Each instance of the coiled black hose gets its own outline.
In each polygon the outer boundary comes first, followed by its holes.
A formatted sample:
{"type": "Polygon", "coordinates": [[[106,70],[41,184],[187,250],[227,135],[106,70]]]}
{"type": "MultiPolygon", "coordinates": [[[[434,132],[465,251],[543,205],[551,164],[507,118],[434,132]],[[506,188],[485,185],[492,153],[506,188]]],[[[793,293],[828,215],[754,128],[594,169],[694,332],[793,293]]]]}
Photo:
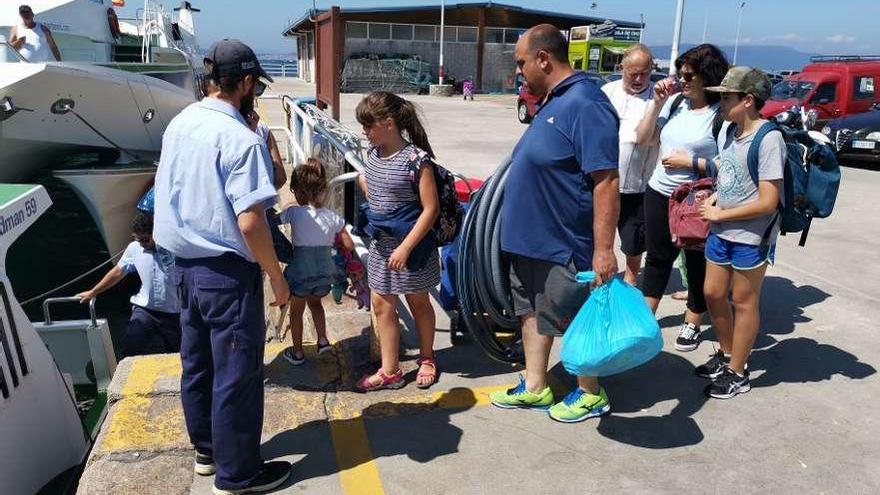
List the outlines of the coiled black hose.
{"type": "Polygon", "coordinates": [[[506,330],[518,335],[520,328],[518,319],[514,316],[508,280],[509,266],[500,251],[500,212],[505,184],[510,165],[510,157],[506,157],[489,180],[471,196],[470,207],[464,219],[460,234],[458,259],[456,275],[456,289],[459,300],[460,317],[475,340],[491,358],[504,362],[523,362],[519,337],[512,339],[500,339],[496,333],[500,330],[506,330]]]}

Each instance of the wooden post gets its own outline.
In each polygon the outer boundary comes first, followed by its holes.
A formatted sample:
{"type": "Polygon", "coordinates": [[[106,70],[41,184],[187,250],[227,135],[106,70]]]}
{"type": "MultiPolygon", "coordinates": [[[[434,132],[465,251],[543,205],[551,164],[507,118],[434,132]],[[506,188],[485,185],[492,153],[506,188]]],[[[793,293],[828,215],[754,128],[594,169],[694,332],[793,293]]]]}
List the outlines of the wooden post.
{"type": "Polygon", "coordinates": [[[483,73],[484,63],[485,39],[486,7],[482,7],[478,9],[477,44],[477,65],[475,83],[475,88],[478,90],[482,90],[483,73]]]}
{"type": "Polygon", "coordinates": [[[330,11],[318,16],[315,22],[316,58],[316,101],[319,108],[324,109],[328,106],[332,107],[332,117],[338,121],[340,116],[339,104],[340,100],[339,93],[340,89],[341,61],[344,50],[344,23],[338,6],[333,6],[330,11]]]}

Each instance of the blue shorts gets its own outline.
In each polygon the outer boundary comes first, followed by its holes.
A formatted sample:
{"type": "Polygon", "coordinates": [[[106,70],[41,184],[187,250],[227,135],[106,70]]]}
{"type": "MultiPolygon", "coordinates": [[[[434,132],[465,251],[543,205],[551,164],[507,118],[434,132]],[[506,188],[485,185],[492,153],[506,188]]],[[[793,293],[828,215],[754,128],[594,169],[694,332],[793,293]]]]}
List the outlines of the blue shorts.
{"type": "Polygon", "coordinates": [[[761,267],[765,263],[773,265],[775,261],[775,244],[763,247],[734,242],[722,238],[711,232],[705,246],[706,260],[716,265],[729,266],[736,270],[745,271],[761,267]]]}
{"type": "Polygon", "coordinates": [[[312,296],[321,298],[329,294],[337,272],[337,268],[333,260],[330,246],[294,246],[293,255],[284,271],[284,275],[287,281],[292,295],[301,298],[312,296]]]}

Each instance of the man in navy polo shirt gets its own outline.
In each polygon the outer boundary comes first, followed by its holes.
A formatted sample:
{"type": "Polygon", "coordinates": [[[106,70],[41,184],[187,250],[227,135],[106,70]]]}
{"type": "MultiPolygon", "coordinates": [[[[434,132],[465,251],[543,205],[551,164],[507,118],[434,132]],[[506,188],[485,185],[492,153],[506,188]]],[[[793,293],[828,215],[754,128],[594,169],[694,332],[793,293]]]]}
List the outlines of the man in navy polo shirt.
{"type": "Polygon", "coordinates": [[[617,273],[617,261],[612,249],[619,212],[618,171],[618,117],[606,95],[582,73],[573,71],[568,62],[568,42],[560,31],[551,25],[543,24],[531,28],[518,41],[515,51],[517,69],[534,93],[546,95],[530,126],[514,149],[502,207],[501,246],[511,259],[510,280],[516,315],[521,319],[527,374],[516,387],[491,394],[491,402],[498,407],[548,409],[551,418],[564,422],[575,422],[605,414],[611,409],[607,396],[595,377],[577,377],[578,387],[557,404],[548,385],[548,363],[554,337],[561,336],[589,294],[589,286],[575,281],[577,271],[595,271],[597,285],[606,282],[617,273]]]}

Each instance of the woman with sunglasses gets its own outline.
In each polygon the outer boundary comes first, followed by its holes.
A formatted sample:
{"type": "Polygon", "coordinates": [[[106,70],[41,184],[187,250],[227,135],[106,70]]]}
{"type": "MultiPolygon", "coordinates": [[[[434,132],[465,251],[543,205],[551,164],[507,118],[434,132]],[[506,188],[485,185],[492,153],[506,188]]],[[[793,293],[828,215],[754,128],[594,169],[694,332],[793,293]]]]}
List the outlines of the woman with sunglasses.
{"type": "MultiPolygon", "coordinates": [[[[702,44],[683,53],[674,63],[679,79],[669,78],[655,84],[653,99],[644,118],[637,129],[637,143],[642,146],[659,141],[660,151],[657,164],[645,194],[646,264],[643,274],[642,289],[647,303],[655,313],[666,288],[679,250],[672,242],[668,216],[669,198],[677,187],[698,178],[698,171],[693,165],[697,158],[709,159],[717,156],[716,128],[720,128],[718,96],[703,89],[720,84],[728,69],[728,62],[720,49],[710,44],[702,44]],[[683,98],[673,94],[680,91],[683,98]]],[[[693,351],[700,343],[700,323],[707,308],[703,290],[706,266],[704,252],[686,250],[685,255],[689,293],[686,312],[674,347],[681,351],[693,351]]]]}

